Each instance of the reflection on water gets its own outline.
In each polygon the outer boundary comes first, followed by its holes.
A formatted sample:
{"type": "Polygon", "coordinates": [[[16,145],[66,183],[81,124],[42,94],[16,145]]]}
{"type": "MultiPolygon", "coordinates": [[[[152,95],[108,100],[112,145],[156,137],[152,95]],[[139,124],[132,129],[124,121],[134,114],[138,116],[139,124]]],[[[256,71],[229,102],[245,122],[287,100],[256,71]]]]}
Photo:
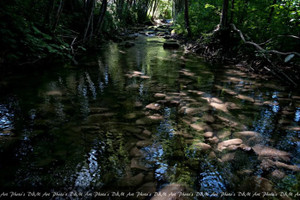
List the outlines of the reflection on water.
{"type": "Polygon", "coordinates": [[[85,58],[83,65],[76,68],[64,68],[54,69],[41,77],[42,83],[24,76],[18,82],[25,82],[29,85],[14,87],[12,94],[3,94],[0,99],[0,186],[4,189],[14,188],[45,189],[61,191],[131,191],[154,192],[159,190],[169,183],[178,183],[194,192],[208,192],[212,197],[223,192],[252,191],[276,191],[289,190],[296,185],[288,178],[297,176],[300,165],[299,127],[300,113],[300,100],[298,92],[271,82],[266,84],[259,79],[233,67],[208,65],[193,55],[187,55],[181,50],[163,50],[161,38],[140,36],[136,39],[134,47],[128,48],[113,43],[106,45],[98,55],[85,58]]]}
{"type": "Polygon", "coordinates": [[[13,118],[14,114],[9,112],[5,105],[0,105],[0,136],[10,135],[9,130],[13,129],[13,118]]]}

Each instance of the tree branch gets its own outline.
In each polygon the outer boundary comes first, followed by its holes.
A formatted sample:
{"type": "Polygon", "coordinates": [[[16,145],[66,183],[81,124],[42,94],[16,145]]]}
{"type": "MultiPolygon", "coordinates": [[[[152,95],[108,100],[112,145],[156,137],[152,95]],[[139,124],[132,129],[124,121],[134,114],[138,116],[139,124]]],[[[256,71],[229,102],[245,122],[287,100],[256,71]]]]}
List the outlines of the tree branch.
{"type": "Polygon", "coordinates": [[[262,52],[263,57],[269,62],[272,67],[272,69],[264,67],[269,71],[270,71],[275,75],[276,75],[280,78],[281,78],[278,73],[282,74],[284,77],[296,86],[299,85],[294,81],[285,73],[282,70],[278,69],[266,55],[266,53],[273,53],[281,55],[287,55],[294,54],[298,56],[300,56],[300,54],[296,52],[280,52],[276,50],[266,50],[259,45],[253,42],[246,41],[242,32],[238,29],[236,27],[234,24],[230,24],[233,30],[239,33],[240,37],[245,44],[249,44],[254,46],[257,49],[262,52]]]}

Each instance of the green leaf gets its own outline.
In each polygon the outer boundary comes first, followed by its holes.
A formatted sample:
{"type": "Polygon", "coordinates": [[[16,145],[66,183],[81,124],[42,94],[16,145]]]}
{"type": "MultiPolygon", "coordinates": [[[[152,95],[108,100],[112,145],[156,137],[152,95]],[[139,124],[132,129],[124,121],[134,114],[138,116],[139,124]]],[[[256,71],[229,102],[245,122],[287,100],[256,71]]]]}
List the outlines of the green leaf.
{"type": "Polygon", "coordinates": [[[288,62],[296,55],[293,54],[288,55],[285,59],[284,62],[288,62]]]}

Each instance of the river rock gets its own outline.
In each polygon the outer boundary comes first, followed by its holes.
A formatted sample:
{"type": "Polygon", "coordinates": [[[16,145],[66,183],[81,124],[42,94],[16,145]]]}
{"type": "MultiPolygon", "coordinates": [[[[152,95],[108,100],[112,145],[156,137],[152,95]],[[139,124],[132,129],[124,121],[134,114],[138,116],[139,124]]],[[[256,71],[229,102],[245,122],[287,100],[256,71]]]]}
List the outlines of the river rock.
{"type": "Polygon", "coordinates": [[[151,117],[147,116],[146,117],[138,119],[137,121],[136,119],[136,124],[139,125],[149,125],[154,124],[159,122],[161,120],[159,120],[154,116],[151,117]]]}
{"type": "Polygon", "coordinates": [[[216,152],[211,151],[208,156],[208,158],[212,159],[216,159],[217,157],[215,153],[216,152]]]}
{"type": "Polygon", "coordinates": [[[193,145],[203,151],[206,151],[211,149],[211,146],[208,144],[201,142],[195,144],[193,145]]]}
{"type": "Polygon", "coordinates": [[[134,106],[138,108],[143,106],[142,102],[137,101],[137,102],[134,103],[134,106]]]}
{"type": "Polygon", "coordinates": [[[217,150],[218,149],[220,151],[222,151],[226,149],[231,150],[235,150],[244,142],[240,139],[236,138],[237,139],[232,139],[224,141],[218,144],[217,150]]]}
{"type": "Polygon", "coordinates": [[[128,119],[133,119],[137,117],[137,114],[135,113],[129,113],[123,116],[125,117],[123,118],[128,119]]]}
{"type": "Polygon", "coordinates": [[[204,135],[205,138],[209,138],[213,137],[213,132],[205,132],[204,135]]]}
{"type": "Polygon", "coordinates": [[[142,141],[138,141],[136,144],[136,145],[138,148],[142,148],[148,146],[149,146],[153,143],[149,140],[140,140],[142,141]]]}
{"type": "Polygon", "coordinates": [[[142,133],[144,133],[142,134],[148,137],[152,136],[151,135],[151,132],[149,130],[145,129],[142,133]]]}
{"type": "Polygon", "coordinates": [[[200,124],[191,124],[190,127],[192,127],[194,130],[199,131],[203,131],[204,129],[202,125],[200,124]]]}
{"type": "Polygon", "coordinates": [[[265,158],[273,159],[278,160],[289,161],[290,159],[290,155],[289,153],[284,151],[278,150],[274,148],[269,147],[258,144],[253,147],[252,148],[257,155],[258,155],[260,160],[264,159],[265,158]]]}
{"type": "Polygon", "coordinates": [[[139,128],[134,126],[127,126],[123,128],[124,131],[136,134],[138,134],[142,132],[142,129],[139,128]]]}
{"type": "Polygon", "coordinates": [[[255,137],[259,136],[259,133],[252,131],[244,131],[240,132],[236,132],[234,135],[237,137],[255,137]]]}
{"type": "Polygon", "coordinates": [[[221,160],[222,162],[226,162],[234,160],[235,156],[235,152],[231,153],[228,153],[222,156],[221,160]]]}
{"type": "Polygon", "coordinates": [[[188,115],[192,115],[199,114],[201,112],[200,108],[187,108],[184,110],[184,114],[188,115]]]}
{"type": "Polygon", "coordinates": [[[300,172],[300,167],[299,167],[296,165],[289,165],[282,162],[276,161],[275,164],[275,166],[279,167],[277,168],[282,168],[290,170],[296,172],[300,172]]]}
{"type": "Polygon", "coordinates": [[[132,169],[136,169],[144,171],[145,171],[149,170],[144,166],[140,165],[139,161],[137,159],[133,158],[131,161],[130,169],[131,168],[132,169]]]}
{"type": "Polygon", "coordinates": [[[213,144],[217,144],[219,141],[219,139],[215,136],[211,138],[208,138],[209,143],[213,144]]]}
{"type": "Polygon", "coordinates": [[[284,178],[286,175],[285,173],[277,169],[275,170],[271,173],[271,176],[272,178],[280,180],[284,178]]]}
{"type": "Polygon", "coordinates": [[[130,156],[135,157],[141,157],[143,155],[140,150],[136,147],[133,147],[130,152],[130,156]]]}
{"type": "Polygon", "coordinates": [[[158,110],[162,107],[158,104],[156,103],[151,103],[147,105],[146,108],[152,110],[158,110]]]}
{"type": "Polygon", "coordinates": [[[212,123],[216,120],[215,119],[212,115],[206,114],[205,113],[202,117],[202,118],[205,122],[209,122],[212,123]]]}
{"type": "Polygon", "coordinates": [[[164,117],[158,114],[154,114],[146,117],[149,118],[151,120],[157,121],[165,119],[163,118],[164,117]]]}
{"type": "Polygon", "coordinates": [[[167,195],[159,196],[155,196],[150,199],[152,200],[170,200],[172,199],[177,200],[181,200],[186,199],[185,197],[180,195],[181,194],[185,191],[185,187],[179,184],[170,184],[162,188],[159,192],[162,194],[166,194],[167,195]]]}
{"type": "Polygon", "coordinates": [[[141,185],[143,183],[144,175],[143,173],[141,173],[137,174],[138,175],[132,177],[130,176],[124,178],[119,181],[119,186],[124,187],[135,187],[141,185]]]}
{"type": "Polygon", "coordinates": [[[142,197],[140,198],[144,199],[147,197],[148,197],[153,194],[156,190],[157,183],[155,182],[149,182],[144,184],[139,188],[136,190],[141,193],[140,194],[138,197],[142,197]]]}
{"type": "Polygon", "coordinates": [[[54,90],[52,91],[48,91],[46,94],[46,95],[51,96],[62,96],[62,92],[58,90],[54,90]]]}
{"type": "Polygon", "coordinates": [[[232,134],[231,133],[230,131],[222,131],[218,133],[218,137],[221,139],[223,139],[228,137],[232,134]]]}

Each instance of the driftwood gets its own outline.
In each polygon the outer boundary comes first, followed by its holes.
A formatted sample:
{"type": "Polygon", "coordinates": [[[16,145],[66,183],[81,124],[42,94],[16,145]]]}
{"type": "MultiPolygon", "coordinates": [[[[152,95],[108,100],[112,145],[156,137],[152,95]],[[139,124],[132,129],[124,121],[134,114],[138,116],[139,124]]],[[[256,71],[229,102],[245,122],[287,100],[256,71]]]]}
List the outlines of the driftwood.
{"type": "Polygon", "coordinates": [[[234,24],[231,24],[232,30],[236,31],[239,35],[242,41],[246,44],[252,45],[253,46],[262,53],[263,58],[270,64],[271,68],[269,68],[265,66],[264,68],[280,78],[281,78],[280,74],[282,75],[289,81],[294,85],[297,86],[298,84],[294,81],[285,73],[274,65],[274,64],[267,56],[268,54],[272,54],[285,55],[289,55],[293,54],[300,57],[300,54],[297,52],[282,52],[275,50],[267,50],[263,48],[258,44],[250,41],[246,41],[246,40],[242,32],[238,29],[236,27],[234,24]]]}

